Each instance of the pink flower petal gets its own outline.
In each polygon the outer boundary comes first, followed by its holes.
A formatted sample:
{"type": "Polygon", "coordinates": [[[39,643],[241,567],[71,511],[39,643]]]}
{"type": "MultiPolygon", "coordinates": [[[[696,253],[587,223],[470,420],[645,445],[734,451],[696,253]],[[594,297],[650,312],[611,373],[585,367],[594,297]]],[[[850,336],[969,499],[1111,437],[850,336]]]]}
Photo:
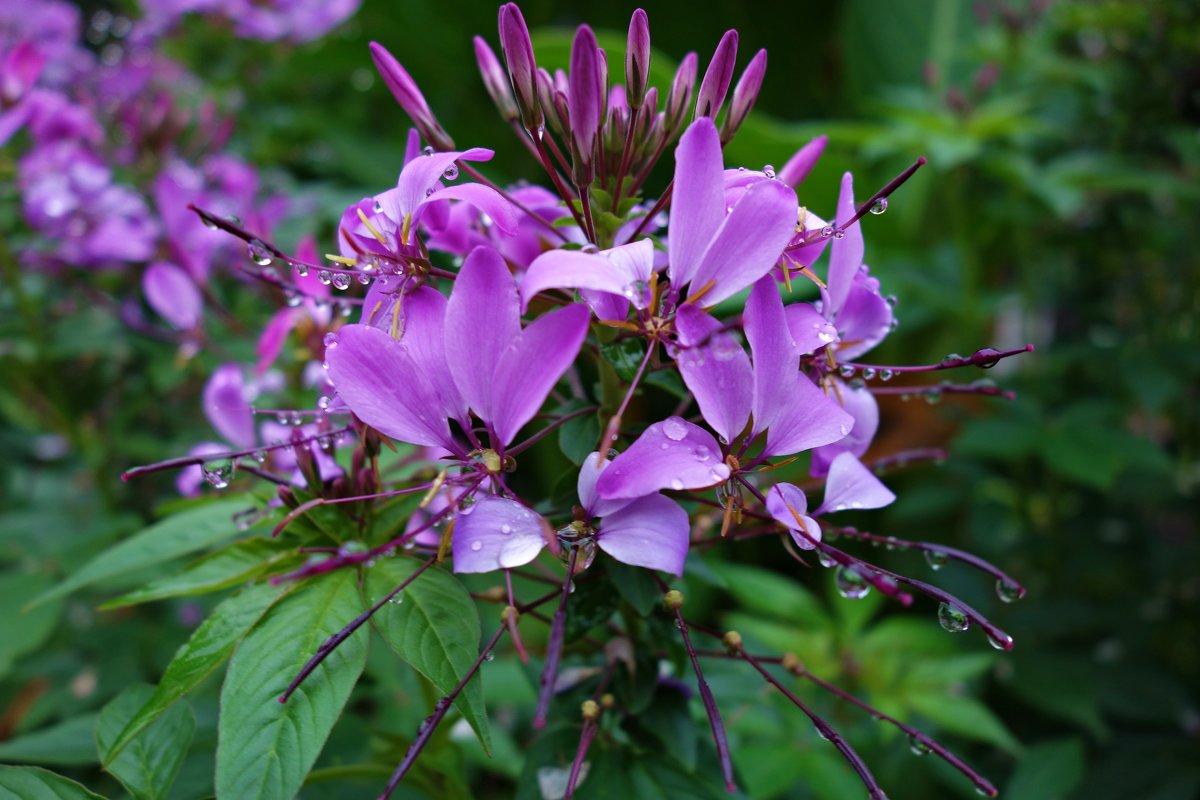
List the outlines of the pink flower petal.
{"type": "Polygon", "coordinates": [[[687,513],[679,504],[661,495],[653,494],[634,501],[620,510],[605,516],[601,521],[596,539],[598,546],[615,559],[623,563],[668,572],[674,575],[682,575],[689,543],[690,527],[687,513]]]}
{"type": "Polygon", "coordinates": [[[626,499],[643,497],[663,489],[681,490],[706,488],[729,478],[730,470],[723,462],[717,441],[707,431],[679,417],[670,417],[648,427],[638,439],[603,471],[596,486],[598,496],[604,499],[626,499]]]}
{"type": "Polygon", "coordinates": [[[546,528],[541,517],[521,504],[505,498],[487,496],[479,499],[473,505],[459,511],[456,519],[452,545],[454,571],[458,573],[475,573],[490,572],[498,569],[519,567],[532,561],[546,544],[546,528]]]}

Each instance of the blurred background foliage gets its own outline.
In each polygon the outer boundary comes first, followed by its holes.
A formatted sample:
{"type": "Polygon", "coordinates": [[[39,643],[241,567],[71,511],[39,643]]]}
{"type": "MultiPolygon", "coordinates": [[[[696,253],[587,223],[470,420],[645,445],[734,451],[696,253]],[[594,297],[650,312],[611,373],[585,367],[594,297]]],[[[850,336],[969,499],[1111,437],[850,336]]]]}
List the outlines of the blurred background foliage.
{"type": "MultiPolygon", "coordinates": [[[[897,505],[855,521],[879,534],[934,541],[977,552],[1027,583],[1028,599],[1006,607],[975,576],[947,567],[938,581],[1001,623],[1018,641],[1012,655],[994,654],[976,633],[948,637],[924,604],[908,612],[828,597],[825,574],[797,575],[773,544],[723,547],[718,568],[689,578],[688,591],[710,616],[766,649],[795,651],[818,672],[910,722],[938,731],[1011,798],[1190,800],[1200,794],[1200,568],[1196,498],[1200,480],[1200,262],[1196,229],[1200,206],[1200,4],[1165,0],[889,0],[725,4],[661,0],[647,7],[660,76],[692,48],[705,60],[726,27],[741,31],[741,65],[760,46],[770,50],[769,73],[757,109],[726,154],[729,164],[781,164],[812,135],[829,134],[830,148],[802,189],[803,204],[832,209],[841,173],[851,168],[863,197],[921,154],[931,162],[893,197],[887,214],[865,219],[868,263],[898,303],[900,330],[874,360],[884,363],[930,363],[955,350],[1037,344],[1035,354],[1004,362],[988,376],[1019,392],[1016,401],[884,401],[877,456],[916,446],[943,445],[951,458],[891,474],[897,505]]],[[[47,278],[25,276],[43,305],[22,309],[4,287],[0,447],[0,603],[0,761],[43,764],[79,777],[98,792],[117,788],[97,771],[92,733],[100,707],[130,683],[153,681],[204,609],[183,601],[108,613],[95,610],[100,600],[147,577],[138,574],[21,616],[20,605],[138,526],[171,492],[169,477],[121,485],[121,468],[183,452],[207,434],[198,393],[212,362],[179,360],[167,345],[128,331],[98,304],[57,296],[47,278]]],[[[492,0],[371,0],[332,37],[300,48],[238,40],[193,19],[171,53],[213,87],[238,124],[230,147],[268,172],[269,182],[304,199],[278,239],[286,249],[305,231],[319,230],[326,250],[343,205],[391,184],[400,166],[407,122],[374,73],[364,45],[376,38],[404,62],[459,145],[495,147],[494,178],[534,175],[534,165],[490,107],[475,68],[469,36],[479,32],[496,45],[492,0]]],[[[805,720],[733,664],[716,663],[709,678],[724,702],[743,790],[753,798],[836,798],[860,795],[854,777],[805,720]]],[[[424,717],[429,689],[388,663],[377,647],[368,668],[375,686],[337,726],[306,798],[376,791],[382,776],[348,769],[367,734],[399,741],[424,717]]],[[[810,696],[862,751],[894,798],[972,796],[969,785],[842,705],[810,696]]],[[[460,747],[432,747],[406,796],[457,797],[468,789],[455,777],[468,764],[475,796],[509,796],[528,749],[498,733],[494,761],[455,728],[460,747]]],[[[531,0],[522,4],[543,63],[564,63],[571,30],[581,21],[607,33],[610,63],[616,70],[632,5],[531,0]]],[[[193,699],[197,733],[174,792],[188,798],[210,791],[216,690],[193,699]]],[[[695,764],[704,724],[674,738],[663,733],[680,719],[670,708],[648,708],[627,733],[695,764]]],[[[528,704],[529,682],[511,658],[488,665],[489,702],[501,720],[528,704]]],[[[254,337],[217,320],[213,349],[250,361],[254,337]]],[[[262,320],[269,311],[230,285],[222,297],[237,317],[262,320]]],[[[879,552],[880,563],[918,573],[929,568],[904,554],[879,552]]],[[[16,228],[12,186],[0,197],[0,228],[16,228]]]]}

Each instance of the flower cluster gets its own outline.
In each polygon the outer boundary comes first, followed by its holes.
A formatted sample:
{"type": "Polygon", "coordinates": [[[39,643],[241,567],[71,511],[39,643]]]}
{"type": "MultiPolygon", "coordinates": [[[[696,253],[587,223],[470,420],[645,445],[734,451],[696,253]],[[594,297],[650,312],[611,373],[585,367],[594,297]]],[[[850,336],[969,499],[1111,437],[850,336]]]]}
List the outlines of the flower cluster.
{"type": "MultiPolygon", "coordinates": [[[[229,447],[210,443],[186,458],[129,471],[127,478],[168,465],[193,469],[182,488],[227,487],[240,470],[274,482],[285,512],[274,533],[290,532],[323,507],[344,508],[363,541],[313,546],[311,530],[299,535],[310,560],[275,580],[298,581],[391,558],[449,559],[455,573],[496,573],[503,623],[483,653],[507,632],[521,657],[520,614],[558,600],[550,625],[535,726],[544,724],[557,689],[572,586],[588,578],[598,557],[650,571],[689,653],[727,785],[735,780],[721,716],[693,645],[683,611],[683,596],[661,577],[684,575],[693,544],[735,543],[744,535],[775,535],[801,564],[806,550],[836,572],[843,597],[860,598],[873,588],[907,605],[918,592],[940,602],[940,620],[951,631],[978,625],[997,648],[1011,649],[1012,639],[973,609],[935,586],[890,571],[831,544],[834,533],[856,541],[879,538],[836,523],[839,511],[881,508],[896,498],[875,473],[885,465],[930,455],[924,451],[863,463],[880,423],[876,396],[900,390],[889,382],[910,373],[992,365],[1024,350],[984,350],[925,366],[878,365],[859,361],[895,329],[892,303],[864,262],[863,224],[925,160],[859,204],[848,173],[835,204],[804,195],[802,183],[826,146],[823,137],[803,148],[780,169],[725,168],[723,150],[752,109],[765,74],[766,52],[757,52],[734,83],[737,33],[723,36],[702,77],[694,53],[684,57],[669,88],[648,86],[651,52],[647,16],[639,9],[631,20],[621,86],[589,27],[578,28],[567,72],[539,68],[521,11],[511,2],[499,9],[500,58],[481,37],[474,47],[487,91],[549,179],[549,186],[498,186],[482,172],[491,150],[458,148],[402,65],[380,44],[370,49],[381,76],[415,125],[397,182],[345,209],[331,255],[321,262],[313,249],[289,255],[268,242],[263,229],[234,219],[199,194],[184,194],[203,221],[245,241],[257,275],[280,287],[288,302],[261,337],[255,382],[234,365],[222,366],[205,393],[205,408],[229,447]],[[286,340],[308,361],[320,396],[312,408],[263,410],[251,405],[286,340]],[[522,464],[525,453],[554,432],[585,441],[562,449],[574,464],[573,494],[522,464]],[[513,576],[548,574],[546,552],[566,566],[554,593],[533,602],[516,597],[513,576]],[[397,496],[420,500],[397,525],[369,526],[397,496]],[[353,323],[328,313],[331,289],[350,299],[359,287],[353,323]],[[664,156],[673,162],[673,180],[655,196],[648,193],[651,170],[664,156]],[[784,468],[806,458],[810,481],[784,468]],[[255,413],[279,417],[256,429],[255,413]]],[[[395,788],[479,667],[477,660],[422,727],[387,787],[395,788]]],[[[891,545],[964,561],[995,577],[1003,600],[1016,599],[1024,590],[1000,570],[958,550],[888,538],[891,545]]],[[[572,795],[599,719],[611,706],[588,701],[578,753],[563,786],[572,795]]],[[[731,656],[746,660],[811,716],[733,631],[714,633],[731,656]]],[[[891,720],[992,796],[991,784],[923,733],[891,720]]],[[[873,797],[884,796],[868,768],[828,723],[813,719],[855,768],[873,797]]],[[[382,600],[322,647],[284,696],[381,607],[382,600]]],[[[942,384],[902,391],[1000,393],[988,384],[942,384]]]]}

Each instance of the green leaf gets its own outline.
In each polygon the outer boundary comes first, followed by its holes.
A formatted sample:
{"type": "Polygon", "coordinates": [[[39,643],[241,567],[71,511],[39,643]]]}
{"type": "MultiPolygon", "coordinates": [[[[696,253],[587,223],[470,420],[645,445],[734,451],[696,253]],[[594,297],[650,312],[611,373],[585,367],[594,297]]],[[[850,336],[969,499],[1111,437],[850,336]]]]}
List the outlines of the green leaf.
{"type": "Polygon", "coordinates": [[[111,759],[107,757],[111,747],[133,716],[141,710],[155,693],[154,687],[143,684],[128,687],[102,709],[95,730],[97,750],[108,763],[108,771],[118,778],[135,800],[156,800],[167,797],[185,757],[196,727],[195,716],[187,703],[172,707],[111,759]]]}
{"type": "Polygon", "coordinates": [[[65,596],[79,589],[107,579],[148,567],[200,550],[223,541],[238,532],[233,515],[245,509],[250,501],[245,498],[233,498],[193,507],[159,522],[105,551],[80,570],[30,602],[26,609],[31,609],[51,600],[65,596]]]}
{"type": "Polygon", "coordinates": [[[731,594],[737,599],[745,611],[754,612],[777,619],[795,622],[800,628],[811,631],[824,631],[830,628],[831,622],[818,598],[796,580],[774,572],[750,566],[730,563],[719,563],[715,561],[710,565],[725,581],[731,594]]]}
{"type": "Polygon", "coordinates": [[[102,609],[118,608],[176,596],[190,596],[210,593],[243,583],[270,571],[295,553],[294,547],[287,543],[265,538],[256,538],[231,544],[188,565],[180,572],[153,582],[144,587],[104,603],[102,609]]]}
{"type": "Polygon", "coordinates": [[[670,755],[689,770],[695,770],[697,754],[697,727],[691,715],[688,700],[679,690],[661,685],[655,693],[651,704],[635,717],[639,726],[655,739],[658,751],[670,755]]]}
{"type": "Polygon", "coordinates": [[[622,598],[632,606],[640,616],[647,616],[655,609],[662,596],[651,571],[646,569],[627,565],[610,558],[606,565],[607,572],[613,584],[622,598]]]}
{"type": "Polygon", "coordinates": [[[1044,800],[1058,800],[1069,795],[1082,779],[1084,774],[1084,747],[1081,738],[1072,738],[1044,743],[1028,748],[1019,763],[1003,794],[1012,798],[1034,797],[1044,800]]]}
{"type": "MultiPolygon", "coordinates": [[[[402,659],[427,678],[444,694],[449,694],[467,673],[479,655],[480,623],[475,605],[467,591],[455,577],[439,569],[431,568],[412,582],[406,589],[372,616],[372,622],[388,644],[402,659]]],[[[364,586],[365,602],[370,605],[376,603],[406,579],[421,564],[412,558],[384,558],[367,571],[364,586]]],[[[455,700],[455,706],[476,732],[484,749],[490,752],[490,730],[484,699],[481,673],[477,673],[455,700]]]]}
{"type": "Polygon", "coordinates": [[[89,765],[98,763],[93,733],[95,729],[97,715],[92,713],[70,718],[54,725],[34,731],[0,743],[0,761],[69,766],[89,765]]]}
{"type": "Polygon", "coordinates": [[[62,608],[62,602],[48,604],[33,610],[21,611],[21,604],[28,598],[49,588],[52,582],[51,576],[43,573],[20,574],[11,573],[0,576],[0,608],[11,610],[0,617],[0,677],[6,674],[19,657],[35,650],[50,636],[58,622],[62,608]]]}
{"type": "Polygon", "coordinates": [[[644,347],[639,339],[630,338],[609,344],[601,345],[600,349],[602,354],[612,365],[617,375],[625,382],[631,382],[635,376],[646,354],[644,347]]]}
{"type": "MultiPolygon", "coordinates": [[[[562,453],[574,464],[581,465],[586,457],[595,450],[600,437],[600,423],[597,414],[583,414],[562,424],[558,431],[558,444],[562,453]]],[[[590,404],[577,399],[572,399],[557,408],[556,413],[565,414],[585,408],[590,404]]]]}
{"type": "Polygon", "coordinates": [[[129,721],[110,746],[107,758],[112,758],[174,703],[190,691],[228,659],[237,644],[259,620],[283,592],[277,587],[265,583],[248,588],[218,605],[184,645],[179,648],[150,699],[129,721]]]}
{"type": "Polygon", "coordinates": [[[294,797],[315,761],[365,665],[368,637],[360,630],[341,643],[306,679],[284,704],[278,701],[290,682],[327,639],[360,614],[362,609],[355,572],[340,570],[308,580],[280,601],[238,646],[229,667],[221,694],[216,770],[216,795],[223,798],[255,798],[287,800],[294,797]]]}
{"type": "Polygon", "coordinates": [[[931,720],[943,729],[969,739],[990,743],[1012,754],[1021,752],[1020,745],[999,719],[984,705],[973,698],[957,696],[945,691],[909,695],[908,699],[911,707],[931,720]]]}
{"type": "Polygon", "coordinates": [[[105,800],[102,796],[91,792],[81,785],[67,778],[37,767],[13,766],[0,766],[0,800],[105,800]]]}

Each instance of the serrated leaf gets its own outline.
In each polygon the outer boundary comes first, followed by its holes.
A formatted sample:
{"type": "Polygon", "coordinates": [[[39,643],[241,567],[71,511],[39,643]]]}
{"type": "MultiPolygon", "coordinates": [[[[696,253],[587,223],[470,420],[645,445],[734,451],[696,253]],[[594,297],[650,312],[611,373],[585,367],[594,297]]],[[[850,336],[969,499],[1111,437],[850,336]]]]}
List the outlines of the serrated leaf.
{"type": "Polygon", "coordinates": [[[119,543],[99,555],[80,570],[30,602],[26,609],[31,609],[53,599],[65,596],[83,587],[192,553],[223,541],[238,532],[233,516],[238,512],[246,509],[248,501],[243,498],[218,501],[191,508],[163,520],[119,543]]]}
{"type": "MultiPolygon", "coordinates": [[[[477,609],[468,592],[454,576],[432,567],[414,580],[398,598],[401,602],[388,603],[372,617],[372,623],[392,649],[407,663],[431,681],[442,693],[447,694],[462,680],[479,655],[480,627],[477,609]]],[[[405,558],[382,559],[367,571],[364,586],[365,603],[376,604],[421,565],[415,559],[405,558]]],[[[485,750],[490,752],[490,731],[483,693],[482,674],[477,673],[455,700],[455,706],[475,731],[485,750]]]]}
{"type": "Polygon", "coordinates": [[[174,705],[110,760],[107,754],[127,724],[154,695],[154,687],[143,684],[128,687],[102,709],[95,730],[97,750],[108,763],[107,770],[115,776],[136,800],[156,800],[170,797],[169,793],[186,755],[196,727],[194,714],[188,704],[174,705]]]}
{"type": "Polygon", "coordinates": [[[360,630],[341,643],[300,685],[286,703],[277,702],[289,683],[321,645],[362,612],[355,572],[341,570],[307,580],[279,602],[239,645],[232,659],[221,692],[216,769],[216,797],[223,799],[251,798],[287,800],[294,797],[321,750],[366,663],[368,636],[360,630]]]}
{"type": "Polygon", "coordinates": [[[111,745],[107,758],[113,758],[135,737],[179,699],[189,692],[228,659],[237,644],[284,592],[268,584],[259,584],[248,588],[222,602],[197,629],[186,643],[179,648],[150,699],[129,721],[111,745]]]}
{"type": "Polygon", "coordinates": [[[0,766],[0,800],[104,800],[103,796],[93,793],[74,781],[52,772],[37,767],[15,766],[0,766]]]}
{"type": "Polygon", "coordinates": [[[256,538],[231,544],[188,565],[180,572],[156,581],[144,587],[104,603],[101,609],[109,609],[133,605],[176,596],[190,596],[211,593],[251,580],[269,571],[295,553],[292,545],[276,540],[256,538]]]}
{"type": "Polygon", "coordinates": [[[0,761],[69,766],[89,765],[98,763],[94,740],[94,736],[97,714],[91,713],[68,719],[54,725],[30,732],[0,743],[0,761]]]}

